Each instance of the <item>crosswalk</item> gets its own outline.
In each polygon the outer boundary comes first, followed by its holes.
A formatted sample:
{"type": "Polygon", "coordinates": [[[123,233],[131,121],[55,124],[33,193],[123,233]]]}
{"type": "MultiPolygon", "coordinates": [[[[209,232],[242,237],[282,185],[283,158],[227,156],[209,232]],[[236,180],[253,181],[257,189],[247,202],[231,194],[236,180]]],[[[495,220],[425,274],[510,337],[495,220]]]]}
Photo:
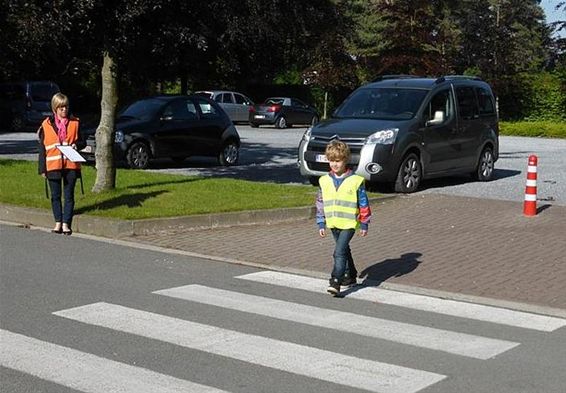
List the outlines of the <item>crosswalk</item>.
{"type": "MultiPolygon", "coordinates": [[[[416,393],[450,378],[443,370],[432,370],[424,363],[422,369],[381,361],[378,354],[372,359],[343,354],[330,350],[269,337],[269,332],[263,335],[247,333],[108,302],[97,302],[54,312],[55,317],[77,324],[105,328],[105,334],[124,334],[170,344],[177,347],[234,360],[258,367],[262,367],[334,384],[341,390],[350,388],[379,393],[416,393]]],[[[202,285],[190,284],[153,291],[153,295],[164,301],[175,299],[181,306],[195,304],[221,311],[242,313],[251,319],[258,316],[288,323],[319,328],[323,336],[325,331],[344,332],[357,335],[369,343],[374,339],[385,340],[400,345],[420,348],[476,361],[488,361],[518,347],[521,343],[478,335],[395,321],[315,306],[301,302],[293,302],[202,285]]],[[[76,390],[91,393],[125,392],[129,393],[210,392],[227,392],[225,390],[102,357],[6,330],[0,329],[0,366],[15,370],[76,390]]],[[[467,303],[390,291],[373,287],[357,286],[346,295],[357,301],[385,304],[428,312],[441,318],[446,315],[547,334],[566,325],[566,319],[545,316],[467,303]]],[[[237,282],[286,288],[290,290],[317,292],[324,298],[325,280],[271,271],[261,271],[233,278],[237,282]]]]}

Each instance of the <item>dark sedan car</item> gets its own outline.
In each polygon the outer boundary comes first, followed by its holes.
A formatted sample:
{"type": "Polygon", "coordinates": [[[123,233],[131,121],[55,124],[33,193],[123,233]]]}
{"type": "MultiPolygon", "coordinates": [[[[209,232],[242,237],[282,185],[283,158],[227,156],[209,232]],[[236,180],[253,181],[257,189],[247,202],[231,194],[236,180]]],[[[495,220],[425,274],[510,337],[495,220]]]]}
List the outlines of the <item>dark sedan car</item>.
{"type": "MultiPolygon", "coordinates": [[[[239,157],[240,139],[236,129],[226,113],[214,102],[204,97],[203,96],[157,96],[137,101],[125,108],[118,116],[116,122],[114,152],[116,160],[124,160],[130,168],[143,169],[148,167],[150,159],[168,157],[179,162],[190,156],[216,156],[220,165],[226,166],[235,165],[239,157]]],[[[95,149],[95,139],[92,133],[87,139],[87,147],[81,152],[92,157],[95,149]]]]}
{"type": "Polygon", "coordinates": [[[283,128],[290,127],[295,124],[310,125],[316,124],[319,120],[319,116],[315,108],[298,99],[289,97],[273,97],[266,99],[264,103],[250,107],[249,118],[250,126],[257,127],[260,125],[275,125],[276,128],[283,128]]]}

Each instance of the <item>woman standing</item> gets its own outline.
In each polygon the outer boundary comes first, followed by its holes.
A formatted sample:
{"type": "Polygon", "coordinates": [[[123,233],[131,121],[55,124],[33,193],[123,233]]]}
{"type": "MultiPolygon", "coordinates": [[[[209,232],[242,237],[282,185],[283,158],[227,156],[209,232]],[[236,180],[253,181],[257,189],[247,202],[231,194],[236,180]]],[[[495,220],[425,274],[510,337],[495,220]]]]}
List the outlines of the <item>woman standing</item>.
{"type": "Polygon", "coordinates": [[[51,104],[53,115],[44,120],[38,132],[40,142],[39,157],[39,173],[48,180],[51,196],[51,202],[55,223],[52,232],[60,234],[71,235],[72,231],[71,227],[74,208],[74,190],[77,179],[81,176],[79,163],[73,162],[63,155],[57,146],[64,145],[71,146],[74,150],[85,148],[79,133],[79,120],[69,115],[69,100],[63,93],[57,93],[52,97],[51,104]],[[64,196],[64,206],[62,202],[62,192],[64,196]]]}

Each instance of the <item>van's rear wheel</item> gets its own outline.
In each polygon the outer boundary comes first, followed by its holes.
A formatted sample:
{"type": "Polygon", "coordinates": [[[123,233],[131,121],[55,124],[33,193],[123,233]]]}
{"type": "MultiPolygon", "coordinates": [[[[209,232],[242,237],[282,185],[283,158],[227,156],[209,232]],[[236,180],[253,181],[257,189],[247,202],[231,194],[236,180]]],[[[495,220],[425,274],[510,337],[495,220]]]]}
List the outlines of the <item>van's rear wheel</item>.
{"type": "Polygon", "coordinates": [[[493,178],[494,168],[494,159],[493,152],[491,147],[485,147],[482,152],[479,158],[478,163],[476,170],[473,175],[476,180],[483,181],[489,181],[493,178]]]}
{"type": "Polygon", "coordinates": [[[422,179],[422,167],[419,159],[416,154],[410,152],[403,160],[398,172],[395,184],[395,191],[401,193],[411,193],[417,190],[422,179]]]}

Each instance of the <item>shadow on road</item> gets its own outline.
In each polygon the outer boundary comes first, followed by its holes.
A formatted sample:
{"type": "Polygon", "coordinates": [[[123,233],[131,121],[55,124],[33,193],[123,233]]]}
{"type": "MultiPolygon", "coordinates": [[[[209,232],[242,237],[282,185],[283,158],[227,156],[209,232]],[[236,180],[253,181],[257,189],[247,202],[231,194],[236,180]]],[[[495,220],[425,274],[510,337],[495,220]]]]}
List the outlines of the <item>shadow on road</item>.
{"type": "MultiPolygon", "coordinates": [[[[483,183],[474,179],[469,175],[461,175],[459,176],[454,176],[431,179],[423,180],[417,192],[426,190],[466,184],[471,183],[483,183]]],[[[522,173],[520,170],[496,169],[495,168],[492,181],[516,176],[522,173]]],[[[369,191],[378,192],[386,194],[395,194],[393,184],[371,184],[367,187],[369,191]]]]}
{"type": "Polygon", "coordinates": [[[363,279],[362,283],[347,289],[340,292],[341,297],[344,297],[361,289],[368,286],[377,287],[382,283],[392,277],[399,277],[408,274],[416,269],[422,262],[418,260],[422,255],[422,253],[416,252],[402,254],[399,258],[393,259],[388,259],[370,266],[359,273],[359,278],[363,279]]]}
{"type": "Polygon", "coordinates": [[[10,140],[8,141],[0,141],[0,155],[9,154],[38,154],[38,140],[10,140]]]}

